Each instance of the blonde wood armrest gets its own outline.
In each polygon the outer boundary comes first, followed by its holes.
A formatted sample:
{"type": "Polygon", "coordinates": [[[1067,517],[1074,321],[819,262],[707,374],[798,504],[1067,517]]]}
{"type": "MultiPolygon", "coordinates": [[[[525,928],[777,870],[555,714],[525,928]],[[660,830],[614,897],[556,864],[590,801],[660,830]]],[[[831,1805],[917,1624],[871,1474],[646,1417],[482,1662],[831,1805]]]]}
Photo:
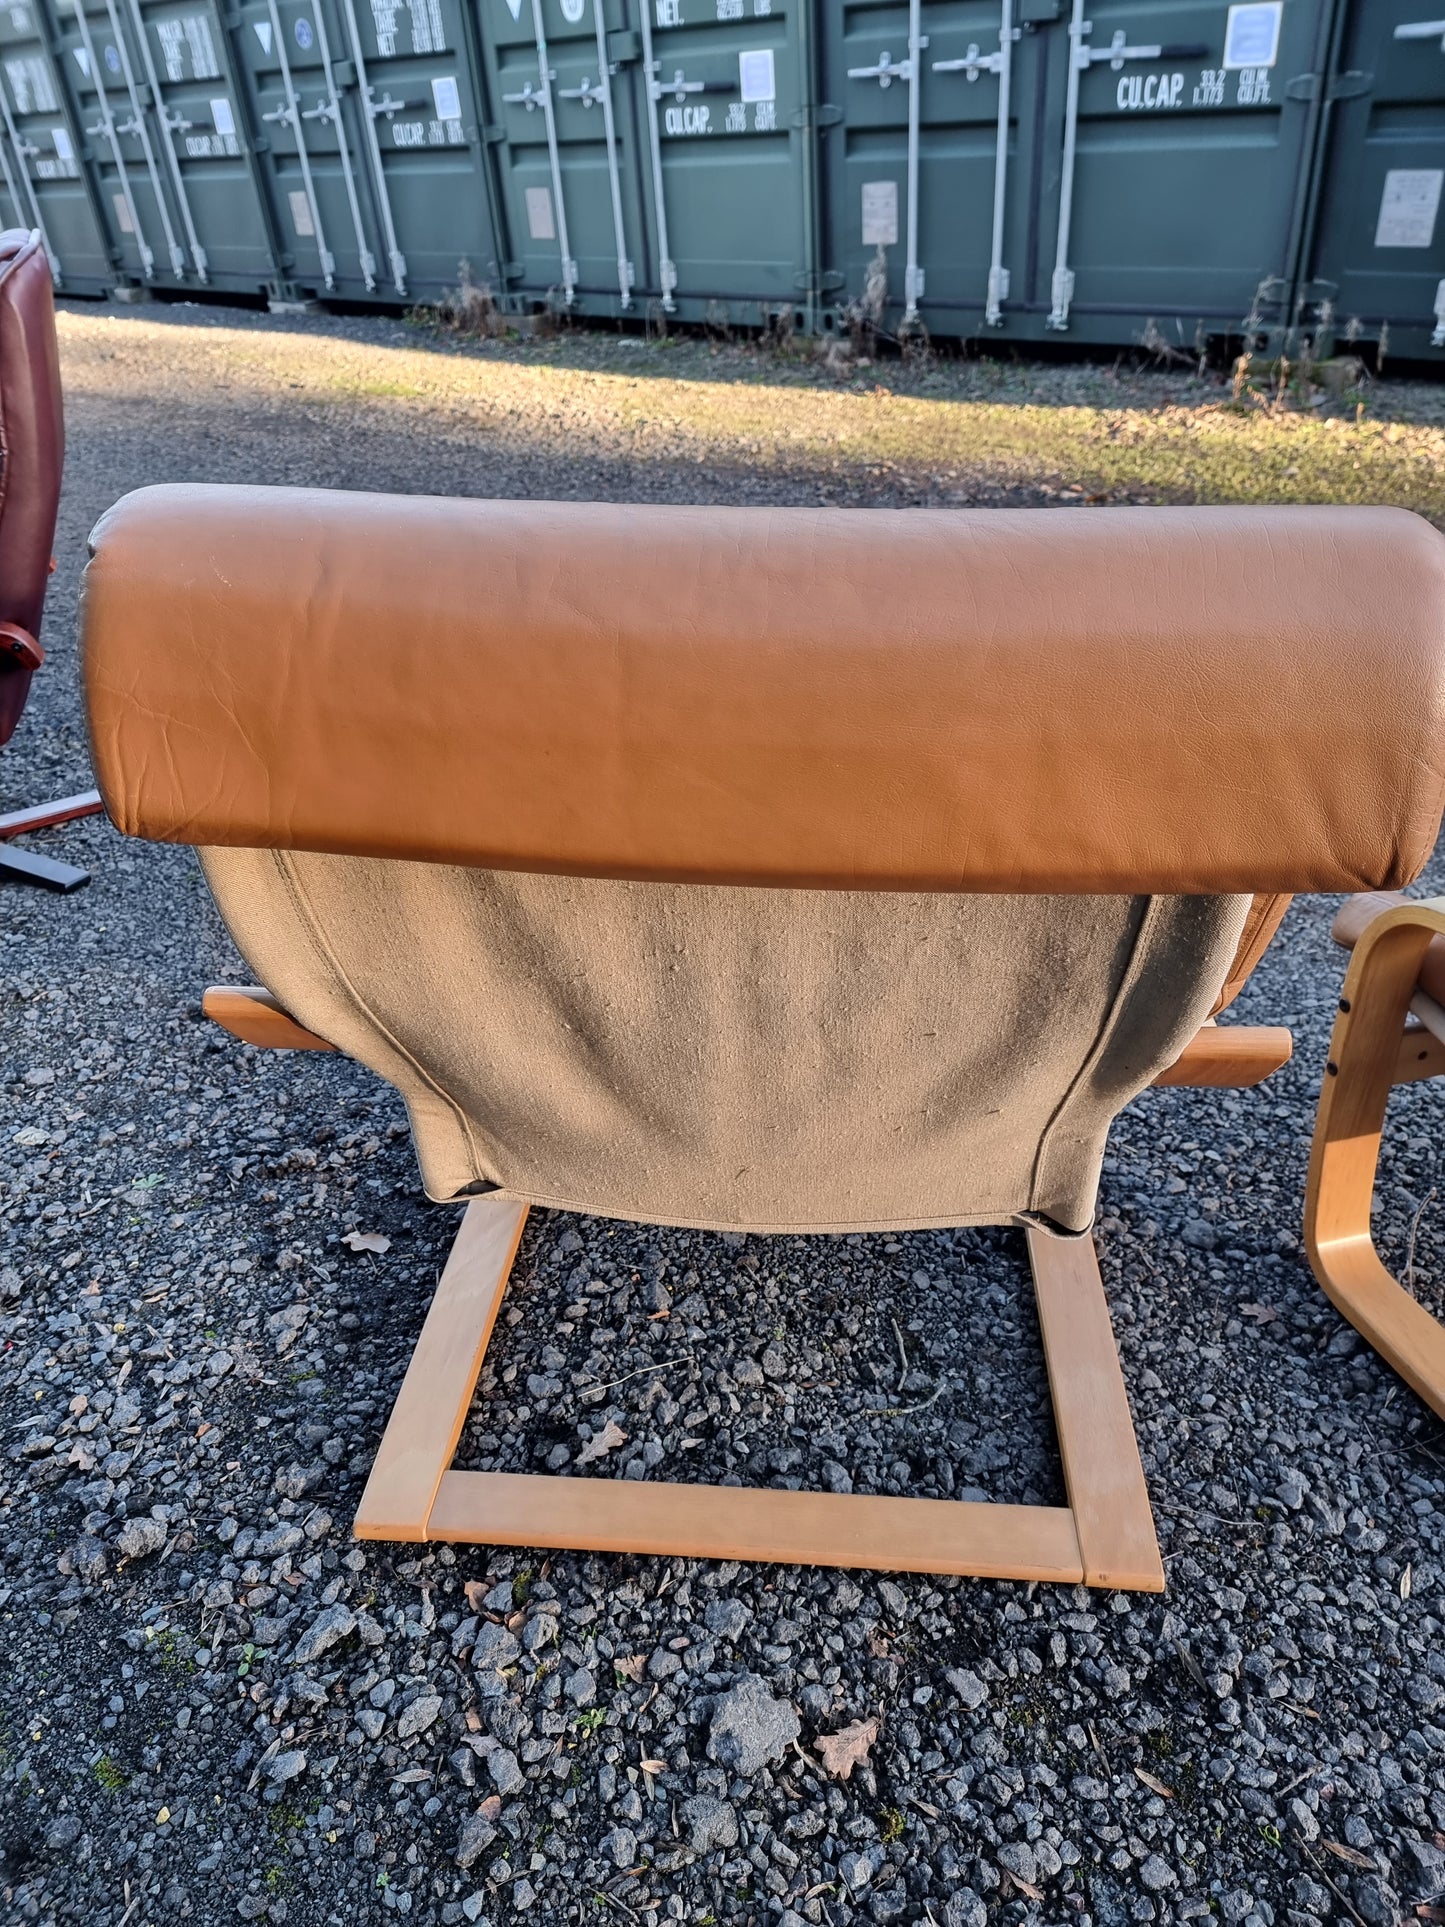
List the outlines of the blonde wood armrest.
{"type": "Polygon", "coordinates": [[[212,986],[205,991],[202,1001],[203,1014],[241,1040],[261,1048],[333,1051],[335,1047],[317,1034],[306,1029],[288,1015],[269,991],[260,986],[240,987],[212,986]]]}
{"type": "Polygon", "coordinates": [[[1285,1027],[1219,1026],[1211,1022],[1204,1025],[1174,1064],[1154,1078],[1154,1088],[1183,1086],[1244,1088],[1261,1083],[1290,1060],[1293,1046],[1292,1034],[1285,1027]]]}

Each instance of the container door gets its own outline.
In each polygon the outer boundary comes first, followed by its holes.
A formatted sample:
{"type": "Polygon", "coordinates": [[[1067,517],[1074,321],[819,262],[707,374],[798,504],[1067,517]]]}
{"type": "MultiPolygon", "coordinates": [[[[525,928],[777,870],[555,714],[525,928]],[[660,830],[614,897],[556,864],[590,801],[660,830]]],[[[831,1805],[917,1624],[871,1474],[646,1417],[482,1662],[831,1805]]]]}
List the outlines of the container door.
{"type": "Polygon", "coordinates": [[[746,325],[793,304],[809,305],[815,281],[812,204],[813,159],[809,75],[811,63],[807,0],[645,0],[638,13],[642,59],[628,68],[647,142],[645,189],[652,243],[647,264],[647,292],[663,309],[695,320],[718,315],[746,325]]]}
{"type": "Polygon", "coordinates": [[[624,0],[483,0],[482,26],[489,92],[502,138],[497,148],[508,237],[509,289],[594,313],[633,313],[639,263],[647,258],[639,192],[645,172],[637,102],[631,83],[618,72],[625,56],[637,60],[641,39],[624,26],[624,0]]]}
{"type": "Polygon", "coordinates": [[[123,277],[133,282],[185,286],[187,263],[180,226],[162,181],[162,161],[143,100],[131,40],[125,32],[116,0],[75,0],[52,9],[59,54],[78,111],[112,255],[123,277]]]}
{"type": "Polygon", "coordinates": [[[828,259],[841,273],[841,300],[863,306],[876,321],[879,302],[908,329],[925,309],[930,324],[952,335],[1000,326],[1023,289],[1033,160],[1031,137],[1042,47],[1033,21],[1024,23],[1018,0],[832,0],[822,86],[828,106],[820,113],[828,259]]]}
{"type": "Polygon", "coordinates": [[[276,284],[280,276],[244,110],[225,30],[212,0],[116,0],[110,11],[119,14],[129,45],[129,56],[170,221],[166,237],[177,275],[196,285],[254,292],[276,284]]]}
{"type": "Polygon", "coordinates": [[[485,275],[495,253],[482,162],[481,128],[465,28],[458,0],[244,0],[236,38],[258,119],[268,130],[278,224],[292,261],[291,276],[311,294],[394,301],[435,298],[466,274],[485,275]]]}
{"type": "Polygon", "coordinates": [[[84,140],[44,32],[43,24],[30,0],[19,0],[0,8],[0,219],[4,225],[40,229],[58,289],[69,292],[99,292],[111,283],[111,260],[83,167],[84,140]]]}
{"type": "Polygon", "coordinates": [[[1044,177],[1044,204],[1053,229],[1053,260],[1047,283],[1047,328],[1091,339],[1138,340],[1190,350],[1198,333],[1238,332],[1247,322],[1278,318],[1292,276],[1328,19],[1318,0],[1096,0],[1073,0],[1069,20],[1056,32],[1063,83],[1062,120],[1054,162],[1044,177]]]}
{"type": "Polygon", "coordinates": [[[1341,344],[1360,337],[1382,342],[1396,356],[1427,356],[1445,350],[1445,223],[1441,207],[1445,170],[1445,7],[1408,0],[1371,0],[1352,9],[1328,89],[1323,182],[1307,298],[1341,344]]]}

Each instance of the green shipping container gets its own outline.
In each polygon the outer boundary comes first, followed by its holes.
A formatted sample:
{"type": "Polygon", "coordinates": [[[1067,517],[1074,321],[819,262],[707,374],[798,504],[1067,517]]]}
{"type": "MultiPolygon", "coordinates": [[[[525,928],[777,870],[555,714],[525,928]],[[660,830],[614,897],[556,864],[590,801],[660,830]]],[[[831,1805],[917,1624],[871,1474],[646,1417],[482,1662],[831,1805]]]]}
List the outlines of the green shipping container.
{"type": "Polygon", "coordinates": [[[92,178],[83,161],[85,138],[50,37],[49,22],[32,0],[19,0],[0,9],[0,183],[4,225],[40,229],[57,287],[71,293],[102,293],[114,284],[117,264],[107,240],[92,178]]]}

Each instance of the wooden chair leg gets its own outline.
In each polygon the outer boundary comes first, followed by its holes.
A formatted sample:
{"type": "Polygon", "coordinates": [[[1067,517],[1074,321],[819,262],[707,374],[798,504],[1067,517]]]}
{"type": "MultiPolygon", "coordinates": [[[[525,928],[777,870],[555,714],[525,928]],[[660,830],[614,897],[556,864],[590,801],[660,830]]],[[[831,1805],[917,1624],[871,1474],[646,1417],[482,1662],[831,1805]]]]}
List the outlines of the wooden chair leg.
{"type": "Polygon", "coordinates": [[[1306,1194],[1305,1243],[1316,1278],[1341,1313],[1434,1410],[1445,1418],[1445,1330],[1399,1283],[1380,1260],[1371,1235],[1372,1199],[1387,1101],[1394,1082],[1427,1074],[1435,1055],[1405,1023],[1424,953],[1432,937],[1445,931],[1445,899],[1402,904],[1373,920],[1354,948],[1341,995],[1316,1122],[1306,1194]]]}
{"type": "Polygon", "coordinates": [[[446,1541],[808,1564],[1162,1589],[1163,1576],[1106,1305],[1091,1245],[1031,1235],[1029,1243],[1071,1506],[1045,1507],[454,1470],[451,1463],[526,1217],[526,1205],[498,1196],[469,1205],[388,1425],[354,1525],[358,1538],[446,1541]]]}

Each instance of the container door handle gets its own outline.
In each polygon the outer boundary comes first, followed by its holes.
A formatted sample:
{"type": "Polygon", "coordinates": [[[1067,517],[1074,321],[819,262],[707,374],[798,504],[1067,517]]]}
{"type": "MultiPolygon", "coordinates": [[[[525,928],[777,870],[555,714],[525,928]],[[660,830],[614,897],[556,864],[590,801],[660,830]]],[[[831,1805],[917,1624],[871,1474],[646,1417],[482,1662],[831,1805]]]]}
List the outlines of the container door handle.
{"type": "Polygon", "coordinates": [[[1012,50],[1022,31],[1013,24],[1013,0],[1002,0],[998,51],[990,55],[981,55],[976,43],[971,43],[962,59],[932,62],[934,72],[962,72],[971,85],[983,71],[997,74],[999,84],[990,266],[988,276],[984,323],[992,328],[1003,325],[1002,304],[1008,298],[1010,282],[1009,271],[1002,265],[1006,198],[1012,50]]]}

